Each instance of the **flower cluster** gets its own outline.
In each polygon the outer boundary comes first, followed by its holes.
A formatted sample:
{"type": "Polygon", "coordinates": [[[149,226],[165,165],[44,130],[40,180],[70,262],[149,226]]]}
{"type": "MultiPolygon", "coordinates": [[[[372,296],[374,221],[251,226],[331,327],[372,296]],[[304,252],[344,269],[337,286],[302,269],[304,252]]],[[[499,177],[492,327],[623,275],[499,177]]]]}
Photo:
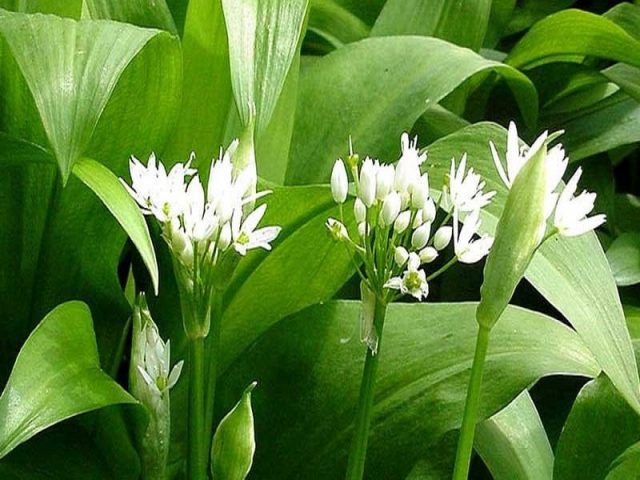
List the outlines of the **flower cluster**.
{"type": "Polygon", "coordinates": [[[127,189],[146,215],[153,215],[161,224],[164,237],[175,255],[187,266],[193,266],[194,259],[215,264],[221,255],[231,247],[242,256],[249,250],[256,248],[271,249],[270,244],[279,234],[280,228],[273,226],[256,229],[266,210],[266,204],[253,210],[254,200],[270,192],[255,193],[255,169],[247,168],[238,171],[231,160],[239,145],[236,139],[225,152],[221,151],[220,158],[212,162],[206,194],[196,170],[191,167],[192,158],[186,164],[178,163],[167,173],[163,164],[152,154],[146,167],[135,156],[130,159],[131,187],[123,181],[127,189]]]}
{"type": "MultiPolygon", "coordinates": [[[[412,142],[405,132],[401,138],[401,156],[396,165],[382,163],[367,156],[362,163],[350,145],[350,154],[347,160],[355,186],[356,194],[353,211],[357,226],[357,234],[350,234],[343,219],[329,218],[326,225],[333,236],[347,246],[353,256],[360,258],[355,263],[364,284],[385,303],[400,295],[408,294],[419,300],[426,298],[429,292],[429,282],[456,262],[474,263],[486,256],[493,242],[493,237],[479,234],[480,223],[480,209],[488,204],[495,192],[483,192],[485,184],[473,169],[466,169],[466,157],[462,158],[457,168],[453,159],[449,178],[437,202],[431,197],[428,173],[421,173],[421,166],[428,156],[418,150],[416,137],[412,142]],[[454,238],[454,256],[439,269],[429,276],[422,265],[433,263],[454,238]],[[439,214],[439,206],[448,210],[439,214]]],[[[338,159],[334,164],[331,180],[332,198],[342,207],[347,198],[349,180],[344,160],[338,159]]]]}
{"type": "MultiPolygon", "coordinates": [[[[577,236],[596,228],[606,221],[606,215],[600,214],[588,217],[589,213],[593,210],[596,194],[585,191],[576,196],[577,184],[583,171],[579,167],[564,187],[558,192],[562,178],[568,165],[568,159],[561,144],[557,144],[547,151],[545,162],[547,174],[545,206],[545,224],[541,226],[540,239],[557,233],[562,236],[577,236]],[[553,215],[552,226],[547,234],[547,222],[553,215]]],[[[519,139],[517,129],[514,123],[510,122],[508,131],[506,155],[506,171],[494,144],[490,141],[490,148],[498,172],[505,185],[510,188],[524,165],[550,140],[550,136],[545,132],[537,138],[531,147],[524,145],[519,147],[519,139]]]]}

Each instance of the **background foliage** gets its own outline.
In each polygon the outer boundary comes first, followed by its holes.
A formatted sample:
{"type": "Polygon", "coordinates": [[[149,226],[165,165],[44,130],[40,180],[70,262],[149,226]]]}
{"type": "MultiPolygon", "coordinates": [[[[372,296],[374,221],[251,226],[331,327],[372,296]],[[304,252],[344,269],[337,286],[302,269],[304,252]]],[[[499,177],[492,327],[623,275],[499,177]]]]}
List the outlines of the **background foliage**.
{"type": "MultiPolygon", "coordinates": [[[[548,242],[536,256],[509,312],[496,329],[488,357],[473,473],[475,478],[518,479],[625,478],[640,467],[640,385],[635,354],[640,346],[640,177],[637,170],[640,135],[640,5],[624,2],[521,0],[262,0],[1,0],[0,5],[0,277],[0,384],[6,385],[0,401],[0,473],[3,478],[137,478],[140,468],[130,435],[145,415],[119,385],[126,386],[129,306],[123,292],[130,268],[147,295],[163,336],[171,338],[175,360],[185,358],[185,342],[170,260],[157,231],[148,231],[136,210],[114,192],[116,176],[126,176],[129,155],[145,158],[154,150],[166,163],[184,161],[193,150],[204,176],[211,158],[249,123],[249,103],[257,105],[255,145],[258,173],[273,190],[265,222],[284,226],[272,254],[252,253],[240,264],[225,298],[218,419],[232,407],[251,380],[259,381],[253,397],[258,443],[252,478],[339,478],[344,470],[364,346],[357,341],[357,282],[345,250],[331,241],[322,224],[335,208],[326,184],[334,158],[346,155],[349,134],[357,150],[390,161],[398,157],[400,132],[411,129],[430,153],[426,165],[434,186],[441,184],[452,156],[465,153],[497,195],[482,223],[492,231],[502,211],[507,193],[494,170],[487,141],[504,148],[504,124],[512,118],[525,127],[522,139],[530,141],[542,129],[560,129],[573,167],[585,168],[585,187],[598,193],[597,209],[609,216],[603,232],[548,242]],[[159,296],[152,295],[159,277],[159,296]]],[[[460,266],[432,285],[429,304],[393,305],[387,322],[388,338],[377,389],[367,478],[449,478],[473,350],[475,309],[482,267],[460,266]]],[[[172,469],[178,476],[184,459],[187,376],[173,390],[172,469]]]]}

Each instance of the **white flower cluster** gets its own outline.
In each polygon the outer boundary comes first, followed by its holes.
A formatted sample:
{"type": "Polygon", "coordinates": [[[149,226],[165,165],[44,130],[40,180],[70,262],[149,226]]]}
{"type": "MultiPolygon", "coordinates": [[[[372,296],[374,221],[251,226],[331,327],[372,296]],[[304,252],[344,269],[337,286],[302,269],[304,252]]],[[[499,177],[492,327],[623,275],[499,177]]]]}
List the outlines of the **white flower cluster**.
{"type": "Polygon", "coordinates": [[[253,209],[255,200],[268,192],[255,193],[256,176],[254,167],[237,171],[232,160],[239,144],[236,139],[225,152],[221,151],[220,158],[212,162],[206,194],[196,170],[191,167],[192,158],[186,164],[178,163],[167,173],[163,164],[152,153],[146,166],[133,156],[130,161],[131,186],[122,181],[131,195],[140,206],[144,214],[154,216],[162,225],[164,237],[175,255],[187,267],[193,266],[194,258],[215,264],[219,256],[232,247],[239,255],[245,255],[248,250],[256,248],[271,249],[270,243],[279,235],[280,227],[273,226],[256,229],[266,210],[266,205],[253,209]]]}
{"type": "MultiPolygon", "coordinates": [[[[455,262],[474,263],[486,256],[493,242],[493,237],[478,234],[480,209],[489,202],[494,192],[487,193],[483,191],[485,184],[472,169],[466,170],[466,157],[462,158],[457,170],[453,159],[449,182],[436,204],[430,193],[428,173],[421,173],[420,167],[428,156],[417,149],[417,137],[411,141],[405,132],[401,138],[402,154],[396,165],[381,163],[368,157],[361,163],[350,146],[350,155],[347,160],[355,185],[357,195],[353,208],[358,234],[351,237],[343,219],[328,218],[327,227],[334,238],[345,243],[353,254],[361,258],[364,271],[358,267],[358,272],[371,290],[389,298],[389,290],[398,290],[402,295],[409,294],[419,300],[426,298],[429,291],[428,282],[455,262]],[[421,266],[433,262],[448,245],[453,237],[455,257],[429,277],[421,266]],[[450,212],[437,219],[438,206],[446,206],[450,212]],[[465,215],[461,229],[457,228],[460,214],[465,215]],[[447,225],[452,218],[454,225],[447,225]]],[[[331,179],[332,198],[342,207],[347,198],[349,181],[346,168],[342,158],[334,163],[331,179]]]]}
{"type": "MultiPolygon", "coordinates": [[[[542,239],[547,229],[546,221],[553,215],[551,233],[557,233],[563,236],[575,236],[580,235],[596,228],[606,221],[606,215],[600,214],[588,217],[589,213],[593,210],[596,194],[585,191],[576,196],[577,184],[583,171],[579,167],[563,189],[558,193],[558,189],[568,164],[568,159],[561,144],[557,144],[547,152],[545,162],[547,169],[547,192],[545,202],[545,224],[541,226],[540,238],[542,239]]],[[[506,157],[506,172],[494,144],[490,142],[491,151],[498,172],[505,185],[510,188],[523,167],[549,139],[546,131],[537,138],[531,147],[524,146],[520,147],[517,129],[514,123],[510,122],[508,131],[506,157]]]]}

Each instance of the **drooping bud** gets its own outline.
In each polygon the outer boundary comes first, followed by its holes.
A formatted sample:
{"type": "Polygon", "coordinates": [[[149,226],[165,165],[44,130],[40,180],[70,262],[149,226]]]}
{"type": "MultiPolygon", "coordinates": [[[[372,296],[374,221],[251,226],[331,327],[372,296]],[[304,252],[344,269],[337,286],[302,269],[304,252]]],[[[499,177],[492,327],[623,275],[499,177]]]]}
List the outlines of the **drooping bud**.
{"type": "Polygon", "coordinates": [[[398,246],[395,250],[394,255],[394,259],[396,263],[399,267],[402,267],[407,261],[409,257],[409,253],[408,252],[404,247],[400,246],[398,246]]]}
{"type": "Polygon", "coordinates": [[[436,250],[442,250],[446,248],[449,244],[451,240],[452,236],[452,226],[441,226],[436,232],[433,239],[433,245],[436,250]]]}
{"type": "Polygon", "coordinates": [[[331,190],[335,202],[340,204],[344,203],[347,197],[348,189],[348,179],[346,170],[342,159],[338,159],[334,165],[331,177],[331,190]]]}
{"type": "Polygon", "coordinates": [[[423,248],[427,245],[429,239],[431,227],[431,223],[424,223],[413,232],[411,241],[413,249],[419,250],[423,248]]]}
{"type": "Polygon", "coordinates": [[[396,233],[400,234],[404,232],[408,228],[411,218],[411,213],[408,209],[407,211],[401,212],[396,219],[394,223],[394,229],[396,233]]]}
{"type": "Polygon", "coordinates": [[[325,224],[334,240],[339,241],[348,240],[349,236],[346,227],[339,221],[333,218],[329,218],[325,224]]]}
{"type": "Polygon", "coordinates": [[[434,261],[438,256],[439,255],[437,250],[433,247],[430,246],[423,249],[419,252],[419,256],[422,263],[430,263],[434,261]]]}

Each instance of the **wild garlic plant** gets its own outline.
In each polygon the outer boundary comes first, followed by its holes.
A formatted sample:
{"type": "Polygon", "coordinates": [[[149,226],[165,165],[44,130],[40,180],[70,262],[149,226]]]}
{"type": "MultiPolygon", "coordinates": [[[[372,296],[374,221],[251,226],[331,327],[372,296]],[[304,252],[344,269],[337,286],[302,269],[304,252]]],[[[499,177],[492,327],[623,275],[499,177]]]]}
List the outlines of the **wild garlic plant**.
{"type": "Polygon", "coordinates": [[[143,434],[137,439],[140,455],[143,480],[161,480],[166,478],[166,470],[170,441],[170,389],[174,387],[180,376],[184,361],[179,361],[171,369],[170,350],[170,341],[164,342],[160,336],[157,326],[152,318],[143,294],[140,294],[134,307],[133,316],[131,358],[129,370],[129,389],[134,397],[146,407],[148,414],[148,423],[143,434]]]}
{"type": "Polygon", "coordinates": [[[431,196],[428,172],[422,173],[421,168],[428,156],[418,150],[416,137],[412,141],[405,132],[401,138],[401,156],[396,164],[386,164],[368,157],[361,162],[350,143],[350,152],[346,162],[354,184],[356,196],[353,206],[353,215],[357,228],[351,233],[346,225],[344,207],[348,197],[349,179],[344,161],[340,158],[335,162],[331,177],[332,198],[340,205],[340,219],[328,218],[326,225],[332,236],[348,249],[361,282],[362,311],[361,322],[361,340],[367,344],[366,355],[353,441],[349,458],[347,478],[362,479],[364,468],[376,372],[387,305],[407,294],[419,301],[425,300],[429,293],[429,283],[456,263],[476,263],[488,254],[493,241],[491,236],[480,233],[480,210],[489,203],[495,192],[484,192],[485,184],[473,168],[467,169],[467,160],[464,154],[456,168],[456,160],[452,159],[449,179],[436,200],[431,196]],[[451,257],[440,262],[440,267],[427,274],[428,269],[439,257],[447,255],[446,248],[453,238],[454,249],[451,257]]]}
{"type": "Polygon", "coordinates": [[[266,204],[255,207],[256,201],[270,192],[256,192],[257,177],[252,142],[242,143],[235,139],[211,164],[206,192],[196,169],[192,167],[193,156],[185,163],[177,163],[168,171],[152,153],[146,166],[133,156],[130,161],[131,186],[122,181],[145,215],[154,217],[170,250],[180,298],[184,329],[189,342],[189,445],[188,466],[190,478],[205,478],[213,429],[213,409],[215,397],[216,369],[223,293],[240,259],[253,249],[270,250],[281,229],[277,226],[258,227],[266,211],[266,204]]]}
{"type": "Polygon", "coordinates": [[[570,237],[586,233],[603,224],[606,219],[604,214],[589,216],[594,207],[596,194],[585,191],[576,196],[577,187],[582,171],[579,167],[564,187],[560,182],[569,164],[561,143],[549,149],[547,145],[563,132],[559,132],[549,135],[546,131],[537,138],[531,147],[520,144],[516,126],[512,121],[507,132],[506,169],[494,144],[490,142],[490,150],[499,175],[509,190],[504,210],[497,225],[495,243],[485,265],[481,297],[476,313],[476,318],[479,326],[475,352],[459,440],[453,479],[462,480],[468,478],[484,366],[491,330],[506,308],[535,253],[545,241],[555,235],[570,237]]]}

